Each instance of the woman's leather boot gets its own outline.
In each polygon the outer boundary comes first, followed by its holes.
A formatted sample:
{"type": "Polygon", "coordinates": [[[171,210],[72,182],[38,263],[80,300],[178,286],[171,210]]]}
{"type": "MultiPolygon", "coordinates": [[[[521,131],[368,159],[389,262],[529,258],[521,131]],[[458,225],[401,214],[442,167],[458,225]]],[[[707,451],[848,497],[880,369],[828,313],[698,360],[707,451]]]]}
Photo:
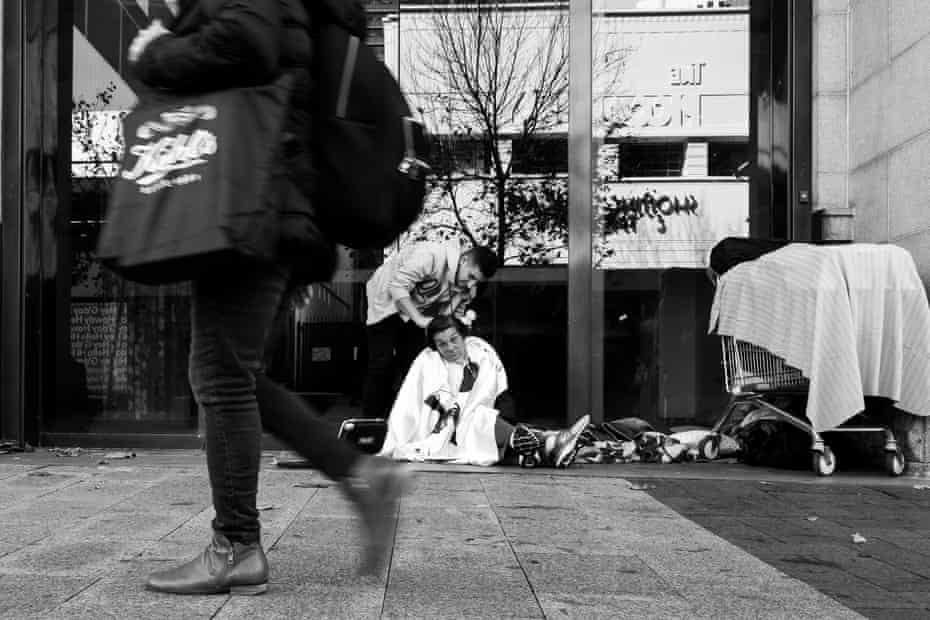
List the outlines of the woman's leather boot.
{"type": "Polygon", "coordinates": [[[382,457],[374,456],[363,456],[344,483],[344,491],[355,504],[363,520],[364,557],[358,573],[365,575],[376,575],[383,568],[392,547],[393,539],[393,527],[396,519],[401,497],[408,492],[412,483],[412,473],[408,467],[382,457]]]}
{"type": "Polygon", "coordinates": [[[146,585],[148,589],[162,592],[178,594],[224,594],[228,593],[250,595],[262,594],[266,591],[269,571],[267,560],[260,543],[247,544],[231,543],[224,535],[214,534],[213,540],[198,557],[178,567],[150,574],[146,585]]]}

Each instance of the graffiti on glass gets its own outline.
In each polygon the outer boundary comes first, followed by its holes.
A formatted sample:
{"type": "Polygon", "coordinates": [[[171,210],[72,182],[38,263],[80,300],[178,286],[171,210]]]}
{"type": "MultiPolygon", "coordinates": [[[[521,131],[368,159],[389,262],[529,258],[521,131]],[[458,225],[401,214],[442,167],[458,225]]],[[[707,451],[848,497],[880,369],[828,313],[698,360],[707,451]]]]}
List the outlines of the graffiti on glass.
{"type": "Polygon", "coordinates": [[[634,196],[622,196],[606,193],[600,197],[600,214],[601,223],[605,228],[635,234],[639,220],[647,218],[656,222],[658,232],[664,235],[667,231],[667,218],[678,215],[696,215],[700,203],[692,193],[682,196],[672,196],[653,190],[646,190],[643,194],[634,196]]]}

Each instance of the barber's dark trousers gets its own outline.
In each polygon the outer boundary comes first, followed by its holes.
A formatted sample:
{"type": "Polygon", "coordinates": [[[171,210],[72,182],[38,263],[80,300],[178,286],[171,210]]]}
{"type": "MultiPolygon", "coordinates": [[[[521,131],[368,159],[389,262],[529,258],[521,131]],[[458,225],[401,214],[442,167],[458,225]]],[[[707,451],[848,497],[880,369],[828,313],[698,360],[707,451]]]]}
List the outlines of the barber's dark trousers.
{"type": "Polygon", "coordinates": [[[213,529],[231,540],[248,544],[260,540],[260,528],[256,500],[263,428],[309,460],[323,473],[336,480],[345,479],[361,455],[352,445],[337,438],[337,429],[316,414],[306,402],[265,376],[263,366],[265,346],[287,284],[288,271],[281,267],[257,266],[216,275],[194,283],[192,305],[192,336],[189,371],[190,381],[195,398],[205,416],[207,462],[215,512],[213,529]]]}
{"type": "Polygon", "coordinates": [[[411,321],[404,321],[396,314],[366,327],[366,332],[368,351],[368,365],[362,393],[362,407],[363,415],[370,418],[387,417],[396,397],[398,380],[402,380],[416,357],[426,345],[424,330],[411,321]]]}

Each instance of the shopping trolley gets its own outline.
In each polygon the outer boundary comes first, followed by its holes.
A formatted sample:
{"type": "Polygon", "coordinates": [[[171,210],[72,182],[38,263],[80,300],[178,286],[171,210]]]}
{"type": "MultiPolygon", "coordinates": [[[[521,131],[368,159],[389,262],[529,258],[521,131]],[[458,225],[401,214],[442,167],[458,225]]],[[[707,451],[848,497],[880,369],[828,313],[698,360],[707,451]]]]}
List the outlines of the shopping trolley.
{"type": "MultiPolygon", "coordinates": [[[[803,395],[807,392],[809,381],[800,370],[789,365],[781,358],[761,347],[724,335],[721,339],[723,365],[726,387],[730,395],[728,405],[708,436],[704,438],[698,447],[699,454],[705,459],[712,460],[718,456],[722,432],[727,428],[734,413],[749,404],[764,411],[767,419],[781,420],[803,431],[811,437],[813,469],[819,476],[830,476],[836,469],[836,457],[818,432],[807,422],[778,407],[767,399],[777,395],[803,395]]],[[[862,426],[845,424],[825,432],[879,432],[884,434],[885,469],[892,476],[901,475],[905,468],[905,460],[891,430],[883,426],[862,426]]]]}

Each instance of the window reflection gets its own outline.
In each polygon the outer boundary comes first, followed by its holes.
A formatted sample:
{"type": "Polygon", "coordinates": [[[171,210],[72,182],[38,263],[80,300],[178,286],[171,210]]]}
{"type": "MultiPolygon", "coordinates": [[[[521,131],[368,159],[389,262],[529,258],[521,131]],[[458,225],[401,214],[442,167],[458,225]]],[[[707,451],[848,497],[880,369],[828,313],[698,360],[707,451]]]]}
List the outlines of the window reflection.
{"type": "Polygon", "coordinates": [[[429,5],[401,2],[398,18],[384,21],[385,59],[411,103],[414,112],[434,137],[432,160],[434,174],[422,218],[399,240],[400,245],[418,240],[442,240],[492,247],[505,266],[476,303],[476,333],[492,342],[508,370],[518,412],[522,419],[562,421],[566,410],[567,273],[568,241],[568,3],[511,1],[484,3],[457,1],[429,5]]]}
{"type": "Polygon", "coordinates": [[[191,432],[196,426],[196,417],[187,382],[187,349],[189,341],[189,287],[185,285],[157,288],[127,283],[101,267],[94,254],[112,180],[122,153],[121,120],[136,101],[125,53],[132,38],[153,19],[172,20],[172,2],[121,0],[117,1],[73,0],[73,24],[70,75],[72,98],[70,203],[59,207],[70,223],[58,245],[71,269],[59,270],[56,305],[64,311],[58,312],[53,332],[58,340],[55,405],[43,416],[44,432],[191,432]]]}
{"type": "Polygon", "coordinates": [[[592,126],[594,145],[593,263],[595,286],[596,333],[602,337],[602,389],[605,419],[635,415],[663,429],[678,424],[699,424],[711,421],[723,395],[716,341],[706,335],[706,323],[713,292],[703,273],[710,248],[721,238],[749,234],[749,180],[746,174],[749,151],[749,2],[708,0],[595,0],[593,13],[592,126]],[[623,69],[617,79],[604,79],[603,68],[610,55],[623,55],[623,69]]]}

